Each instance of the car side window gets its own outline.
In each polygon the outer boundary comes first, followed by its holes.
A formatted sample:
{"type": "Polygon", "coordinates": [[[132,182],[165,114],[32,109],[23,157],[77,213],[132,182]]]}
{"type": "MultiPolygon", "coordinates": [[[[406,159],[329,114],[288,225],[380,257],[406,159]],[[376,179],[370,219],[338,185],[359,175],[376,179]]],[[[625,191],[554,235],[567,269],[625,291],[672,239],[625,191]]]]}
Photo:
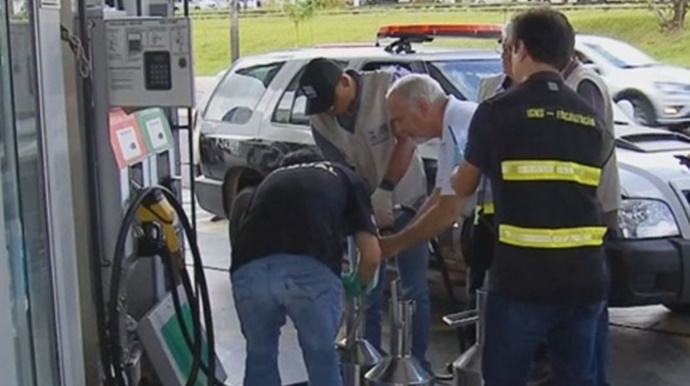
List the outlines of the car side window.
{"type": "MultiPolygon", "coordinates": [[[[273,122],[287,124],[305,126],[309,126],[309,119],[305,112],[307,99],[298,88],[300,78],[304,70],[300,70],[294,77],[288,85],[280,99],[275,109],[272,119],[273,122]]],[[[344,69],[347,65],[347,61],[339,61],[334,61],[344,69]]]]}
{"type": "Polygon", "coordinates": [[[582,53],[578,51],[576,51],[576,56],[581,63],[586,64],[593,64],[593,61],[588,57],[582,53]]]}
{"type": "Polygon", "coordinates": [[[203,115],[204,120],[219,121],[235,124],[246,124],[250,119],[269,85],[282,67],[284,61],[241,68],[228,73],[218,86],[211,97],[203,115]]]}
{"type": "Polygon", "coordinates": [[[410,63],[405,62],[383,61],[381,62],[370,62],[364,65],[362,68],[363,71],[387,70],[394,71],[401,68],[410,72],[413,72],[412,68],[410,63]]]}

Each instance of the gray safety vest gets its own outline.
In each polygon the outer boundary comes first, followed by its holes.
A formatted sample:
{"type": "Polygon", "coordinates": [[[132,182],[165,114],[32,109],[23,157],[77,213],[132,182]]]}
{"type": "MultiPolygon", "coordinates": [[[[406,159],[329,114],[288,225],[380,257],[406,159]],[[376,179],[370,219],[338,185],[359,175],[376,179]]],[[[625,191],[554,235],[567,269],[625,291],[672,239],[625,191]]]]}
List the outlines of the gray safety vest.
{"type": "MultiPolygon", "coordinates": [[[[565,83],[575,91],[581,82],[585,80],[591,81],[602,93],[604,100],[604,117],[606,128],[609,134],[605,139],[605,149],[611,149],[615,144],[615,130],[611,98],[608,88],[601,78],[592,70],[578,63],[566,78],[565,83]]],[[[614,149],[602,170],[600,185],[597,191],[597,196],[602,204],[603,213],[611,212],[619,208],[621,199],[619,174],[617,164],[616,154],[614,149]]]]}
{"type": "MultiPolygon", "coordinates": [[[[370,195],[374,192],[381,182],[388,168],[389,162],[396,144],[395,138],[390,130],[385,95],[394,78],[394,73],[386,71],[359,72],[359,109],[357,113],[354,133],[341,127],[336,117],[326,114],[319,114],[311,117],[312,128],[339,150],[349,165],[353,167],[367,182],[370,195]]],[[[426,196],[426,181],[422,159],[416,150],[413,159],[407,171],[396,187],[393,193],[394,203],[417,208],[423,201],[426,196]]]]}

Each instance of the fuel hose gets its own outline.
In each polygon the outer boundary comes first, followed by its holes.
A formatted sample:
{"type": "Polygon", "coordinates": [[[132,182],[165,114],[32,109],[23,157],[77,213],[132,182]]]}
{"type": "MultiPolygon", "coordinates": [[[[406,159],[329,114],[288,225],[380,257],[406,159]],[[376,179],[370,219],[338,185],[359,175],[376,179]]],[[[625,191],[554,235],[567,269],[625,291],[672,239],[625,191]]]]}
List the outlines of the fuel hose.
{"type": "MultiPolygon", "coordinates": [[[[110,352],[110,359],[117,386],[129,386],[125,379],[123,363],[123,348],[121,344],[121,326],[118,307],[123,285],[122,278],[123,267],[125,260],[125,248],[129,233],[136,220],[137,209],[143,205],[146,198],[160,191],[170,204],[179,219],[188,242],[193,260],[194,280],[194,292],[188,274],[182,274],[182,281],[192,315],[192,321],[195,339],[193,343],[183,322],[181,325],[183,333],[190,339],[185,339],[193,353],[193,362],[186,385],[191,386],[196,384],[200,369],[207,374],[207,386],[215,386],[222,385],[215,377],[215,341],[209,294],[200,254],[194,231],[181,204],[170,190],[162,186],[150,186],[138,190],[128,206],[119,230],[112,261],[112,273],[109,292],[108,315],[108,348],[110,352]],[[203,310],[203,323],[206,328],[206,343],[208,364],[203,365],[201,355],[201,321],[199,317],[199,305],[203,310]]],[[[176,307],[176,311],[179,322],[181,317],[181,307],[176,307]]],[[[177,296],[179,305],[179,299],[176,288],[172,292],[174,301],[177,296]]],[[[166,260],[170,258],[169,254],[161,257],[166,260]]]]}

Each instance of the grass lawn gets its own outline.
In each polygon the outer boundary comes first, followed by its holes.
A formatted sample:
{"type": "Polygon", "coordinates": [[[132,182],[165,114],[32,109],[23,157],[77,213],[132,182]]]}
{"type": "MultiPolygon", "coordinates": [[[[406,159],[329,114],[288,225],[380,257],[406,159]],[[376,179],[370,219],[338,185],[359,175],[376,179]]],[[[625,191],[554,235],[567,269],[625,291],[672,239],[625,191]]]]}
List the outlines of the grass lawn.
{"type": "MultiPolygon", "coordinates": [[[[319,15],[299,27],[299,42],[294,26],[289,18],[273,16],[240,18],[240,56],[323,43],[344,42],[373,42],[378,25],[389,23],[457,22],[478,22],[501,23],[510,17],[509,13],[497,11],[492,12],[452,10],[433,12],[403,11],[394,10],[378,13],[367,13],[356,15],[319,15]]],[[[632,43],[658,59],[684,66],[690,67],[690,30],[667,35],[660,32],[654,15],[649,11],[614,10],[608,11],[602,10],[568,11],[568,16],[578,31],[611,36],[632,43]]],[[[194,19],[193,26],[196,74],[201,75],[212,75],[229,65],[229,22],[227,18],[213,19],[194,19]]],[[[453,45],[459,42],[452,40],[439,39],[439,44],[453,45]]],[[[471,43],[475,44],[494,44],[488,41],[471,43]]]]}

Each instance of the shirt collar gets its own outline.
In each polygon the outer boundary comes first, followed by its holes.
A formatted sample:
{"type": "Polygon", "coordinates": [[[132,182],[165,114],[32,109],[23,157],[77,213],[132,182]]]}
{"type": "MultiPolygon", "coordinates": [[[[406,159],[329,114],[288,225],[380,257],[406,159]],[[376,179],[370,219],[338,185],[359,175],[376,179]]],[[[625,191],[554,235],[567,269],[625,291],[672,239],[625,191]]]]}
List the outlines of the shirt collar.
{"type": "Polygon", "coordinates": [[[452,122],[451,116],[453,108],[461,102],[452,95],[449,95],[444,111],[443,124],[442,141],[444,142],[450,138],[456,146],[458,143],[457,138],[455,138],[455,134],[452,129],[450,122],[452,122]]]}
{"type": "Polygon", "coordinates": [[[512,80],[509,76],[505,75],[503,80],[499,86],[499,90],[507,90],[513,85],[513,81],[512,80]]]}

